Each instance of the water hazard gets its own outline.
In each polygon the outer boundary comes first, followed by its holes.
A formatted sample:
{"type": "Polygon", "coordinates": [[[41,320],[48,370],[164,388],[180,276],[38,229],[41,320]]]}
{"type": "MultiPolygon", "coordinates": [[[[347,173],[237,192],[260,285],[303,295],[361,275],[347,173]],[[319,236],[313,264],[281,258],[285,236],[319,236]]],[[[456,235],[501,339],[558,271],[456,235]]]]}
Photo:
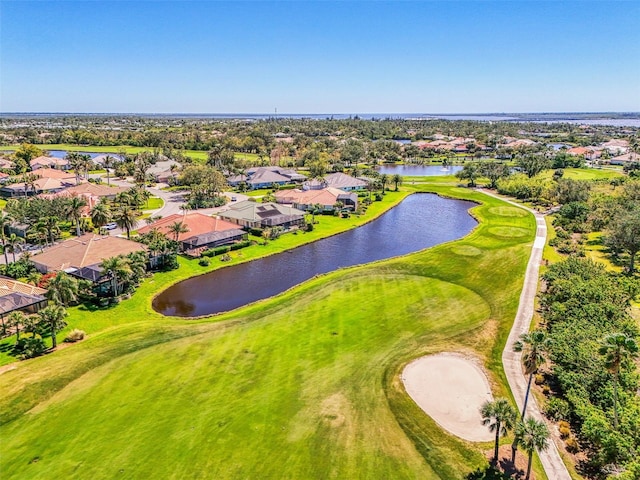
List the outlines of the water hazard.
{"type": "Polygon", "coordinates": [[[318,274],[326,273],[341,268],[407,254],[462,237],[475,228],[476,222],[467,211],[476,204],[471,202],[447,199],[431,194],[414,194],[374,221],[349,231],[278,254],[222,269],[183,281],[167,289],[154,299],[153,308],[161,314],[188,317],[206,315],[227,311],[280,293],[318,274]]]}

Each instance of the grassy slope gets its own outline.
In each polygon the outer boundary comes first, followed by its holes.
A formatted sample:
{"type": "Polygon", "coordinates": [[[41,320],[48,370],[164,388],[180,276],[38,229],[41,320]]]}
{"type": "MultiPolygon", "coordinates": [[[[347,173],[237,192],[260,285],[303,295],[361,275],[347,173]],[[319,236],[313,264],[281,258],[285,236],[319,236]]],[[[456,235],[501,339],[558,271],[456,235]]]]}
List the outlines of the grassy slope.
{"type": "Polygon", "coordinates": [[[444,433],[406,397],[396,375],[407,361],[424,353],[453,348],[480,355],[492,372],[495,394],[506,395],[499,356],[515,311],[534,230],[533,218],[481,194],[445,187],[433,187],[440,193],[486,201],[474,210],[483,223],[467,238],[405,257],[324,275],[273,299],[207,320],[187,321],[160,317],[149,308],[149,294],[174,281],[170,273],[146,283],[133,299],[109,311],[77,314],[98,327],[88,340],[45,357],[22,363],[14,370],[0,375],[0,411],[3,417],[1,472],[5,478],[59,477],[110,478],[121,472],[125,478],[190,478],[204,471],[217,478],[459,478],[485,461],[474,447],[444,433]]]}

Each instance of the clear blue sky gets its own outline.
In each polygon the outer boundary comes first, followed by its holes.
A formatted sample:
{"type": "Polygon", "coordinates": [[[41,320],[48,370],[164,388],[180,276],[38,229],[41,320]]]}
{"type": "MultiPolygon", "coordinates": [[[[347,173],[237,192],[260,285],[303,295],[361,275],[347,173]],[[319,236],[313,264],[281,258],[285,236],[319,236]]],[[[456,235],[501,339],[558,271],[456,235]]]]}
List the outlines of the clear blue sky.
{"type": "Polygon", "coordinates": [[[571,111],[640,111],[640,1],[519,1],[331,2],[113,1],[58,1],[0,0],[0,111],[198,113],[287,113],[448,113],[571,111]]]}

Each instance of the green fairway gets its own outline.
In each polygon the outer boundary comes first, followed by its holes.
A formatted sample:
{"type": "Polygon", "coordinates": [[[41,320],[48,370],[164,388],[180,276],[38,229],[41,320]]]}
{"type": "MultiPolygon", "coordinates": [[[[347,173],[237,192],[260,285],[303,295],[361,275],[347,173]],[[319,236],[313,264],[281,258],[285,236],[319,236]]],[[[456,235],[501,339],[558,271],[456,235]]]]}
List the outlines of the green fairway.
{"type": "MultiPolygon", "coordinates": [[[[48,356],[21,363],[0,376],[0,410],[2,429],[0,467],[4,478],[292,478],[381,478],[460,478],[486,462],[479,448],[446,434],[406,396],[397,375],[408,361],[425,353],[454,349],[480,357],[490,372],[495,395],[507,395],[499,357],[516,310],[535,227],[532,215],[519,215],[501,201],[478,193],[449,186],[430,186],[437,193],[485,202],[473,211],[481,224],[466,238],[404,257],[323,275],[274,298],[212,318],[187,321],[163,317],[150,310],[150,297],[175,280],[175,273],[157,275],[143,285],[133,298],[110,310],[91,312],[75,310],[69,320],[90,333],[89,339],[48,356]]],[[[295,238],[285,236],[263,248],[282,249],[295,238]]],[[[197,264],[183,262],[179,276],[197,273],[197,264]]],[[[320,217],[320,222],[343,220],[320,217]]],[[[378,201],[370,208],[382,208],[378,201]]]]}
{"type": "MultiPolygon", "coordinates": [[[[623,176],[622,169],[620,168],[616,169],[612,168],[603,169],[589,168],[565,168],[563,178],[568,178],[576,180],[607,180],[623,176]]],[[[553,175],[554,170],[547,170],[540,174],[544,178],[551,179],[553,175]]]]}

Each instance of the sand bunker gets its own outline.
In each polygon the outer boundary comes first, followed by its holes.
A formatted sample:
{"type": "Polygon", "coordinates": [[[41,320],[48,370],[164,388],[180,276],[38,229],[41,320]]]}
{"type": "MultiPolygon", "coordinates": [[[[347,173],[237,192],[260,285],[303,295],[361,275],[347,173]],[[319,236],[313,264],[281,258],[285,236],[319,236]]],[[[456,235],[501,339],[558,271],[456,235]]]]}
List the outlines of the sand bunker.
{"type": "Polygon", "coordinates": [[[405,367],[402,377],[406,390],[414,401],[443,428],[455,435],[470,441],[491,441],[494,437],[487,427],[483,426],[480,408],[485,401],[493,399],[488,381],[482,369],[472,361],[459,354],[451,353],[443,353],[419,358],[405,367]]]}

